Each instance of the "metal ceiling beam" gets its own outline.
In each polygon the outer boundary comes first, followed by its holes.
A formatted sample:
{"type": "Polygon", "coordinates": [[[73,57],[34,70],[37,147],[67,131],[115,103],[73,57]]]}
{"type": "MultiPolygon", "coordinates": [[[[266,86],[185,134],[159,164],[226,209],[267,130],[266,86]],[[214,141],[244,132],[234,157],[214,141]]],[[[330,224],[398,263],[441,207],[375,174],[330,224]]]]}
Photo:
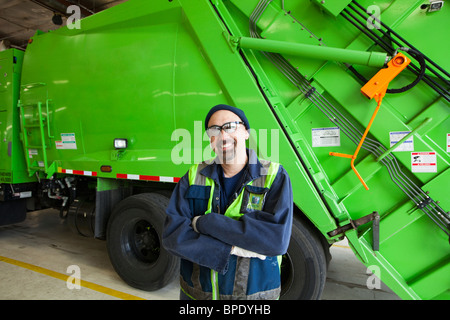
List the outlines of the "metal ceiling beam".
{"type": "Polygon", "coordinates": [[[55,12],[67,17],[69,15],[67,12],[67,7],[74,4],[80,6],[81,18],[83,18],[92,14],[92,12],[83,6],[81,6],[75,3],[70,2],[63,0],[30,0],[33,2],[53,12],[55,12]]]}
{"type": "Polygon", "coordinates": [[[65,16],[67,14],[66,11],[67,7],[56,1],[52,0],[31,0],[31,1],[44,8],[50,11],[59,13],[60,14],[65,16]]]}

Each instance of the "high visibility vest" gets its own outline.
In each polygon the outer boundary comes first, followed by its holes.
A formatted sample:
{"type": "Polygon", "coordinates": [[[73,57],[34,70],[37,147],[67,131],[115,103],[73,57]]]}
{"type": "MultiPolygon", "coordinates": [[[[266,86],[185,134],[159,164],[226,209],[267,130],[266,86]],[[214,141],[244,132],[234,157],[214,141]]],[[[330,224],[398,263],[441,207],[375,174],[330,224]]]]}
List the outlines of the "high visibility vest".
{"type": "MultiPolygon", "coordinates": [[[[260,188],[266,192],[260,193],[255,188],[252,192],[243,187],[238,196],[225,211],[224,215],[233,219],[237,220],[246,213],[241,213],[241,208],[247,209],[247,211],[262,210],[265,200],[265,195],[270,188],[278,172],[280,164],[274,162],[263,160],[259,160],[262,165],[261,172],[261,176],[254,180],[251,181],[246,185],[260,188]]],[[[207,161],[202,163],[194,165],[189,169],[189,185],[211,186],[210,196],[209,198],[207,210],[205,214],[212,212],[212,204],[215,184],[213,179],[206,177],[199,172],[208,165],[207,161]]]]}
{"type": "MultiPolygon", "coordinates": [[[[262,210],[264,205],[266,195],[273,183],[278,172],[280,164],[264,160],[260,160],[261,166],[261,174],[259,177],[243,186],[238,195],[234,200],[227,208],[224,215],[230,218],[237,220],[247,212],[250,212],[254,210],[262,210]]],[[[212,213],[212,207],[215,183],[213,179],[200,174],[201,170],[208,166],[209,162],[202,162],[202,163],[194,165],[189,169],[189,185],[209,186],[211,187],[206,214],[212,213]]],[[[215,300],[219,299],[218,274],[215,270],[211,270],[212,299],[215,300]]],[[[282,257],[277,256],[278,266],[280,266],[282,257]]],[[[247,279],[239,279],[236,281],[247,281],[247,279]]]]}

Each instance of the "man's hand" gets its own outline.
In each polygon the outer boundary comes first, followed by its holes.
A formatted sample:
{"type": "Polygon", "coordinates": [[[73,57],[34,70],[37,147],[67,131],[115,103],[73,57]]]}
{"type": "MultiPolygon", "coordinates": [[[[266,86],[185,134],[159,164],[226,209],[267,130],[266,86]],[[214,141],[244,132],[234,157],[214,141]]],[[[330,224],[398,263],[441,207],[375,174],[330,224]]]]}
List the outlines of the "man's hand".
{"type": "Polygon", "coordinates": [[[258,258],[262,260],[266,260],[266,256],[244,249],[243,249],[239,247],[233,246],[231,251],[230,254],[242,257],[249,258],[258,258]]]}

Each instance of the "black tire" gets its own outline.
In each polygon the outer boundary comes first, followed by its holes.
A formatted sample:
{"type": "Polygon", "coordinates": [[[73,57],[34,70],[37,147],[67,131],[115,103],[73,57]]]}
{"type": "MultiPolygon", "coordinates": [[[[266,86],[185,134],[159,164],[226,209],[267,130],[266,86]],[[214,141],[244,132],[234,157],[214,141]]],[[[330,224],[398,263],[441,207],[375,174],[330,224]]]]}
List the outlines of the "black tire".
{"type": "Polygon", "coordinates": [[[175,278],[179,271],[179,259],[170,254],[160,245],[164,222],[166,215],[165,211],[169,200],[160,194],[152,193],[143,193],[126,198],[116,205],[108,222],[107,233],[107,247],[110,260],[116,272],[130,286],[147,291],[157,290],[165,286],[175,278]]]}
{"type": "Polygon", "coordinates": [[[302,220],[294,217],[291,238],[287,253],[283,257],[281,268],[281,300],[315,300],[320,299],[325,285],[326,279],[327,263],[324,249],[319,238],[313,230],[302,220]]]}

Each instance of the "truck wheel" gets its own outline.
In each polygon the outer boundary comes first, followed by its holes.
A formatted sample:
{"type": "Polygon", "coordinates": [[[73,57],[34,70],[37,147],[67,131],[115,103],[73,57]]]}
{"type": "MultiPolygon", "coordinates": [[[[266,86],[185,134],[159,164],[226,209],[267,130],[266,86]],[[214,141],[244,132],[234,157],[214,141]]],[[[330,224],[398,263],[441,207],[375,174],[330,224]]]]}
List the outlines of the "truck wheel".
{"type": "Polygon", "coordinates": [[[302,221],[294,216],[293,222],[292,233],[287,253],[283,257],[281,267],[281,300],[315,300],[320,299],[322,293],[325,285],[327,265],[324,249],[316,234],[302,221]]]}
{"type": "Polygon", "coordinates": [[[165,286],[173,280],[179,271],[179,259],[167,252],[161,245],[161,235],[166,214],[165,210],[168,204],[168,199],[160,194],[152,193],[143,193],[126,198],[116,205],[109,220],[107,230],[107,247],[109,256],[114,269],[123,280],[131,286],[142,290],[151,291],[159,289],[165,286]]]}

